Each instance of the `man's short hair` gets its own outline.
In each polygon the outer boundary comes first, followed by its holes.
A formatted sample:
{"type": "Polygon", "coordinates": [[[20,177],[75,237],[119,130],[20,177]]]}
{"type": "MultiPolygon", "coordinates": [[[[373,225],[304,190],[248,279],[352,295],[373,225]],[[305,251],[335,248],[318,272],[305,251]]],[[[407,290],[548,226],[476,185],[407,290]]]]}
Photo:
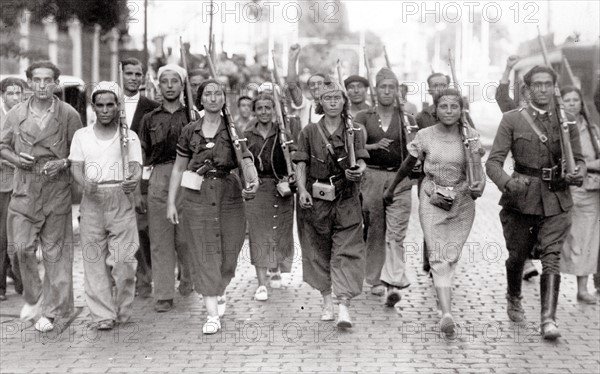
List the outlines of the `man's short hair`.
{"type": "Polygon", "coordinates": [[[25,71],[27,79],[32,79],[34,70],[40,68],[44,68],[51,69],[53,72],[54,80],[58,79],[61,73],[60,69],[53,63],[51,61],[45,60],[41,60],[43,61],[37,61],[31,64],[25,71]]]}
{"type": "Polygon", "coordinates": [[[136,58],[132,57],[128,58],[127,58],[121,61],[121,65],[123,69],[128,65],[133,65],[137,66],[138,65],[142,67],[142,71],[145,75],[145,68],[142,62],[136,58]]]}
{"type": "Polygon", "coordinates": [[[1,93],[5,93],[8,88],[9,87],[14,86],[18,86],[21,88],[21,92],[24,92],[27,87],[28,89],[28,86],[26,82],[19,78],[8,77],[0,81],[0,91],[1,93]]]}
{"type": "Polygon", "coordinates": [[[430,84],[430,80],[437,77],[445,77],[448,85],[450,84],[451,80],[449,76],[442,73],[436,72],[434,73],[433,73],[427,77],[427,81],[428,87],[430,84]]]}
{"type": "Polygon", "coordinates": [[[253,100],[251,97],[244,95],[242,96],[240,96],[237,101],[237,107],[239,108],[243,100],[247,100],[251,102],[252,104],[253,100]]]}
{"type": "Polygon", "coordinates": [[[533,76],[536,74],[541,73],[547,73],[551,75],[553,83],[556,83],[557,77],[557,75],[555,71],[551,68],[546,66],[536,65],[525,74],[523,78],[525,84],[529,87],[531,86],[533,76]]]}

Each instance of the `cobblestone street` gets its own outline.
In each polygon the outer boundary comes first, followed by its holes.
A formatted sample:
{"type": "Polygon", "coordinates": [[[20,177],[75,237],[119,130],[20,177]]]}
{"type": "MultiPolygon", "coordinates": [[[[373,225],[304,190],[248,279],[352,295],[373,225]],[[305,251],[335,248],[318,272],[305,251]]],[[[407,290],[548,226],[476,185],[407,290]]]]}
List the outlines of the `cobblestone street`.
{"type": "Polygon", "coordinates": [[[152,299],[135,298],[133,322],[102,334],[88,326],[89,319],[83,291],[83,273],[80,247],[75,249],[75,305],[78,313],[61,332],[37,333],[32,326],[18,321],[18,315],[23,302],[9,285],[9,300],[1,303],[1,373],[132,373],[136,372],[183,373],[317,372],[364,373],[598,373],[600,369],[599,306],[587,306],[577,303],[575,276],[563,276],[557,317],[563,337],[553,344],[542,340],[538,332],[540,310],[538,277],[524,284],[524,305],[529,323],[526,327],[517,327],[509,321],[505,311],[505,278],[504,261],[507,257],[498,216],[499,191],[490,183],[484,196],[477,201],[476,222],[461,258],[454,289],[454,314],[460,328],[454,339],[440,337],[434,292],[431,281],[420,269],[422,235],[418,221],[416,193],[413,188],[413,210],[406,244],[412,285],[405,291],[397,309],[386,308],[380,298],[371,295],[365,284],[363,295],[353,300],[351,312],[356,325],[350,331],[337,331],[334,324],[320,321],[320,294],[302,282],[301,263],[298,253],[292,274],[283,276],[283,288],[271,291],[267,302],[253,301],[256,284],[254,269],[250,265],[247,247],[242,252],[236,277],[228,289],[228,309],[222,320],[223,333],[204,337],[200,331],[206,317],[204,307],[196,293],[187,298],[176,297],[174,311],[162,314],[154,312],[152,299]]]}

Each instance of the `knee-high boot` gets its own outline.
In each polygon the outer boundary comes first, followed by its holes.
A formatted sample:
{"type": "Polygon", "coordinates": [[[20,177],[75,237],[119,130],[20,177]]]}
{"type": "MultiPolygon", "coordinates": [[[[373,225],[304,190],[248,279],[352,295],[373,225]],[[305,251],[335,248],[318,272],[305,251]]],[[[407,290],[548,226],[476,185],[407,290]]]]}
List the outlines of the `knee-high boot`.
{"type": "Polygon", "coordinates": [[[561,335],[556,322],[556,314],[560,283],[561,278],[560,274],[549,274],[543,273],[540,280],[541,296],[541,333],[544,339],[550,340],[554,340],[560,337],[561,335]]]}
{"type": "Polygon", "coordinates": [[[507,302],[507,313],[511,321],[519,323],[526,320],[524,311],[521,303],[522,297],[521,292],[523,268],[517,269],[506,267],[507,279],[507,292],[506,296],[507,302]]]}

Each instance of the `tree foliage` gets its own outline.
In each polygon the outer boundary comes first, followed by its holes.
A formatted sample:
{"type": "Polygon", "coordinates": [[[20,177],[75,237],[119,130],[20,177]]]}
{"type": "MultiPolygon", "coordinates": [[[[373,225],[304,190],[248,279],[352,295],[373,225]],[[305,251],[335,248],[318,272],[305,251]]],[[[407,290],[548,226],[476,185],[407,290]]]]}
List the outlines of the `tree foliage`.
{"type": "Polygon", "coordinates": [[[0,15],[0,24],[3,34],[0,44],[0,55],[5,56],[26,55],[31,51],[21,51],[15,37],[20,22],[24,22],[22,12],[25,8],[31,12],[31,22],[39,23],[53,16],[59,27],[64,27],[73,17],[77,17],[84,27],[91,27],[97,24],[101,26],[103,31],[107,31],[119,25],[123,25],[129,13],[126,0],[3,0],[0,15]]]}

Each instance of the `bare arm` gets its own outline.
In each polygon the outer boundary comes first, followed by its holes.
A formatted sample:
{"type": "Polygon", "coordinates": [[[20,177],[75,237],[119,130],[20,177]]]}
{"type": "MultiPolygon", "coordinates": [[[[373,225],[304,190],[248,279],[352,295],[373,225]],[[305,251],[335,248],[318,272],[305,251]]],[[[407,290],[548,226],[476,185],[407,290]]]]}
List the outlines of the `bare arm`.
{"type": "Polygon", "coordinates": [[[190,159],[177,155],[175,163],[171,173],[167,202],[167,218],[171,223],[175,224],[179,223],[178,219],[178,215],[176,205],[176,199],[179,188],[182,179],[183,173],[186,169],[190,159]]]}
{"type": "Polygon", "coordinates": [[[302,105],[302,91],[299,85],[298,78],[297,69],[297,65],[300,52],[301,48],[299,44],[295,44],[290,47],[288,59],[288,70],[286,80],[288,90],[291,96],[293,102],[296,107],[302,105]]]}

